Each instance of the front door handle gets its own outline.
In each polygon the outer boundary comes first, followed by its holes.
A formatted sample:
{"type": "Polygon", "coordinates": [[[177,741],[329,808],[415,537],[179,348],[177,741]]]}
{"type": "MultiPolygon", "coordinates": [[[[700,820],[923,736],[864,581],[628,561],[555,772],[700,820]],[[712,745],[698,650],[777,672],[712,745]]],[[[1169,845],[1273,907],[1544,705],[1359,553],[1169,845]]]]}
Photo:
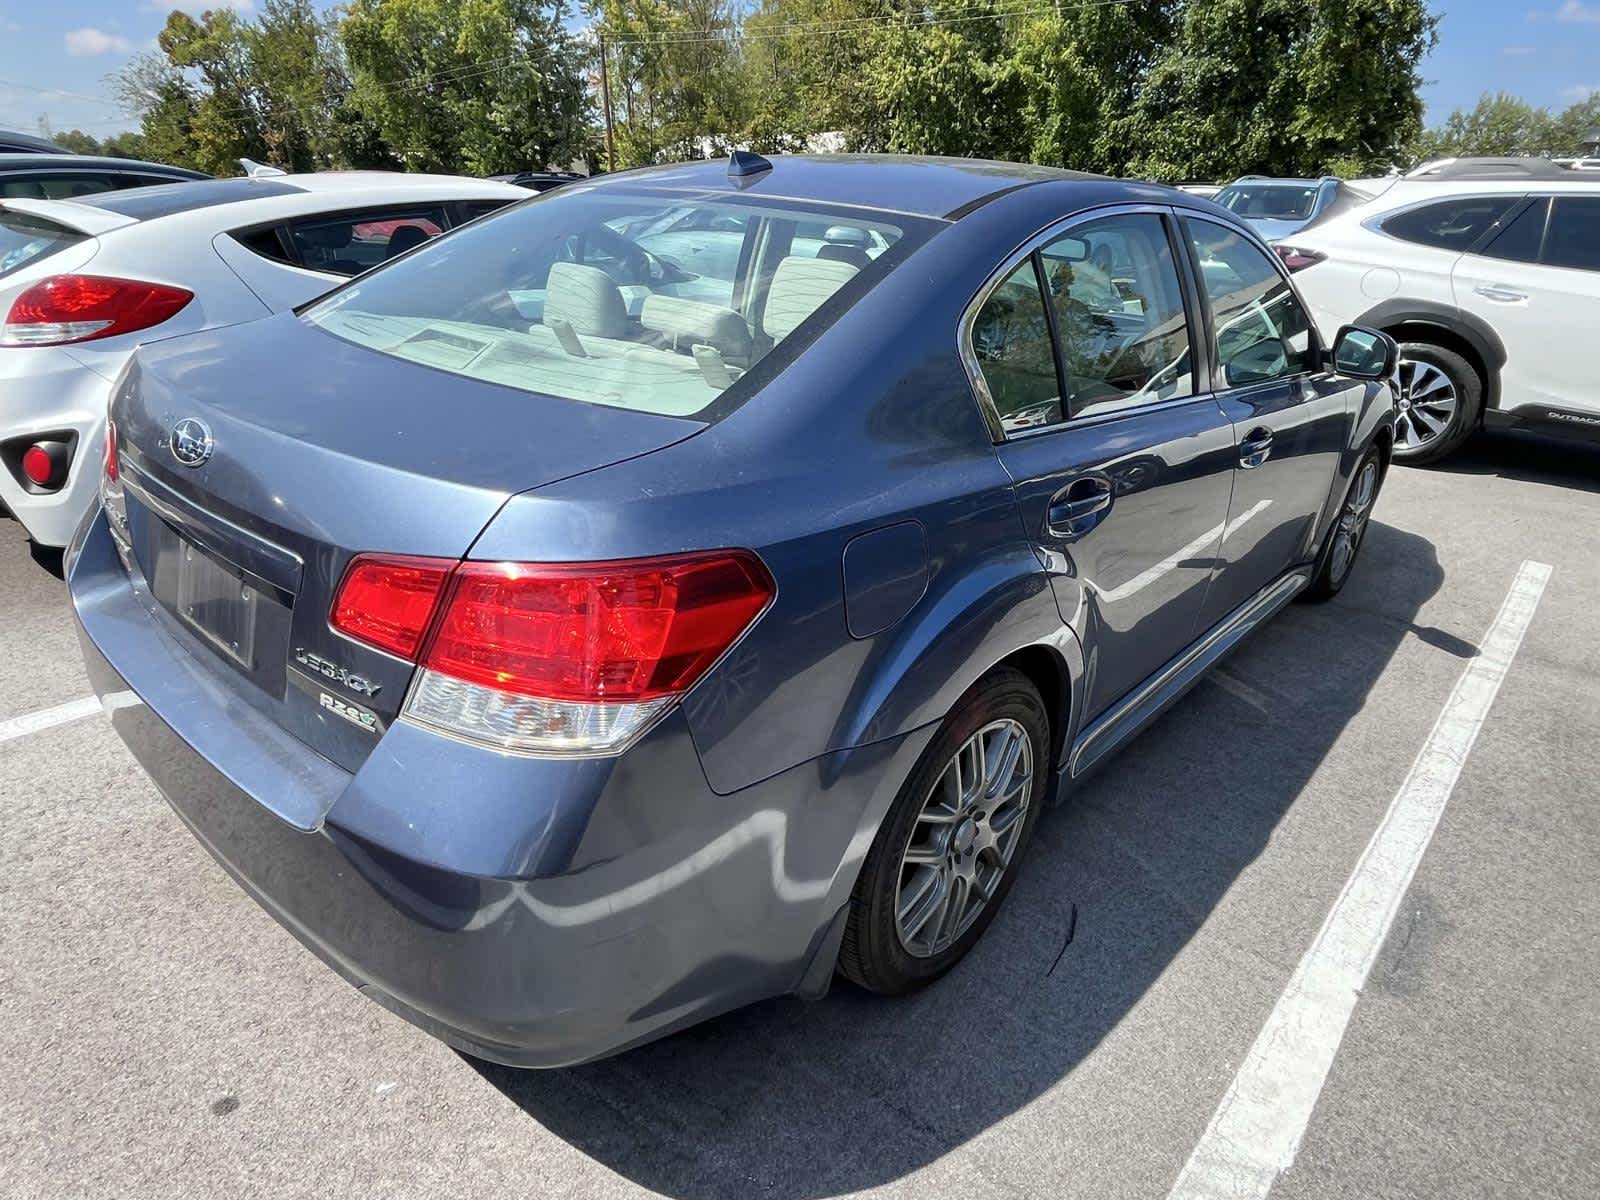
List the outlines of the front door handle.
{"type": "Polygon", "coordinates": [[[1239,445],[1239,462],[1241,467],[1248,469],[1260,466],[1270,457],[1273,441],[1273,433],[1263,426],[1251,431],[1239,445]]]}
{"type": "Polygon", "coordinates": [[[1101,515],[1111,506],[1114,488],[1109,480],[1098,476],[1084,476],[1075,480],[1052,498],[1047,515],[1047,533],[1070,541],[1082,536],[1104,519],[1101,515]]]}
{"type": "Polygon", "coordinates": [[[1529,298],[1527,293],[1496,285],[1484,285],[1473,289],[1476,294],[1491,301],[1499,303],[1516,303],[1525,301],[1529,298]]]}

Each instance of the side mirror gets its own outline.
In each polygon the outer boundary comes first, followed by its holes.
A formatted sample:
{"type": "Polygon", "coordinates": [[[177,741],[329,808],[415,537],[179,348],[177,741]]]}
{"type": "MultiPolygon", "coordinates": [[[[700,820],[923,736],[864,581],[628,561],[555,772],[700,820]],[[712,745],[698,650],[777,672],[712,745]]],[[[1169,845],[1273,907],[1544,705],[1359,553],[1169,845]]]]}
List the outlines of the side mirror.
{"type": "Polygon", "coordinates": [[[1332,354],[1334,370],[1340,374],[1363,379],[1385,379],[1393,374],[1398,357],[1398,347],[1393,338],[1383,332],[1347,324],[1340,329],[1334,343],[1332,354]]]}

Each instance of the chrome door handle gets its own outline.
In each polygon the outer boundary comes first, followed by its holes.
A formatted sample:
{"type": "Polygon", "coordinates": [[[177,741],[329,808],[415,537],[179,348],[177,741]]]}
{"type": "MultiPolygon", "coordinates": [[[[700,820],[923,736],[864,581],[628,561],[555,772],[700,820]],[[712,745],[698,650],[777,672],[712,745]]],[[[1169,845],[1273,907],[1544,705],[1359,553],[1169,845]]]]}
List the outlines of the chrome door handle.
{"type": "Polygon", "coordinates": [[[1527,293],[1493,285],[1484,285],[1473,289],[1476,294],[1486,299],[1499,303],[1515,303],[1525,301],[1529,298],[1527,293]]]}
{"type": "Polygon", "coordinates": [[[1270,457],[1273,441],[1273,433],[1264,427],[1252,431],[1239,445],[1239,462],[1241,467],[1248,469],[1260,466],[1270,457]]]}
{"type": "Polygon", "coordinates": [[[1069,541],[1090,531],[1101,519],[1100,514],[1109,509],[1113,498],[1113,489],[1109,480],[1096,476],[1085,476],[1077,479],[1053,497],[1047,513],[1046,532],[1069,541]]]}

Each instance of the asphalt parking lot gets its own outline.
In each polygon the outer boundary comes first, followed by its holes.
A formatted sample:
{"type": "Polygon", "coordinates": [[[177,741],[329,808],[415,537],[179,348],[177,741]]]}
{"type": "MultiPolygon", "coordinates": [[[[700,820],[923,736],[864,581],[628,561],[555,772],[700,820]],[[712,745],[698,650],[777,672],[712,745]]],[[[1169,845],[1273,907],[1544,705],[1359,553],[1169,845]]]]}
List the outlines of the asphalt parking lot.
{"type": "Polygon", "coordinates": [[[875,1000],[841,983],[821,1003],[765,1003],[610,1061],[564,1072],[521,1073],[469,1061],[358,996],[253,905],[184,831],[97,712],[38,728],[34,716],[89,696],[60,583],[32,562],[16,523],[0,524],[0,1196],[488,1196],[808,1199],[858,1193],[914,1197],[1166,1197],[1191,1157],[1425,747],[1526,561],[1553,569],[1350,1016],[1291,1167],[1271,1190],[1277,1197],[1600,1196],[1600,453],[1505,437],[1480,440],[1439,469],[1392,471],[1354,579],[1330,606],[1291,606],[1063,807],[1046,813],[1017,888],[979,948],[940,985],[908,1001],[875,1000]]]}

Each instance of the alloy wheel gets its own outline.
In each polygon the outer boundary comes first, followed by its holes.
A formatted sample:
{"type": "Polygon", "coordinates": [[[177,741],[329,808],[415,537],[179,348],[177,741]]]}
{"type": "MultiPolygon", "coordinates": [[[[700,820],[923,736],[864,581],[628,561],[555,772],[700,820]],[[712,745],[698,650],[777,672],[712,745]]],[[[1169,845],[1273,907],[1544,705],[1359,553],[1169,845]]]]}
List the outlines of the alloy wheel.
{"type": "Polygon", "coordinates": [[[1397,364],[1394,383],[1397,405],[1395,449],[1406,452],[1419,451],[1436,442],[1446,434],[1455,415],[1459,400],[1455,384],[1441,368],[1426,361],[1403,358],[1397,364]]]}
{"type": "Polygon", "coordinates": [[[1010,718],[986,724],[963,744],[941,772],[923,802],[902,855],[896,899],[896,931],[903,949],[914,957],[929,958],[944,952],[967,931],[992,899],[1012,861],[1032,797],[1035,767],[1032,741],[1023,726],[1010,718]]]}
{"type": "Polygon", "coordinates": [[[1375,458],[1368,458],[1362,465],[1336,521],[1329,578],[1336,583],[1342,582],[1352,565],[1367,528],[1378,487],[1379,465],[1375,458]]]}

